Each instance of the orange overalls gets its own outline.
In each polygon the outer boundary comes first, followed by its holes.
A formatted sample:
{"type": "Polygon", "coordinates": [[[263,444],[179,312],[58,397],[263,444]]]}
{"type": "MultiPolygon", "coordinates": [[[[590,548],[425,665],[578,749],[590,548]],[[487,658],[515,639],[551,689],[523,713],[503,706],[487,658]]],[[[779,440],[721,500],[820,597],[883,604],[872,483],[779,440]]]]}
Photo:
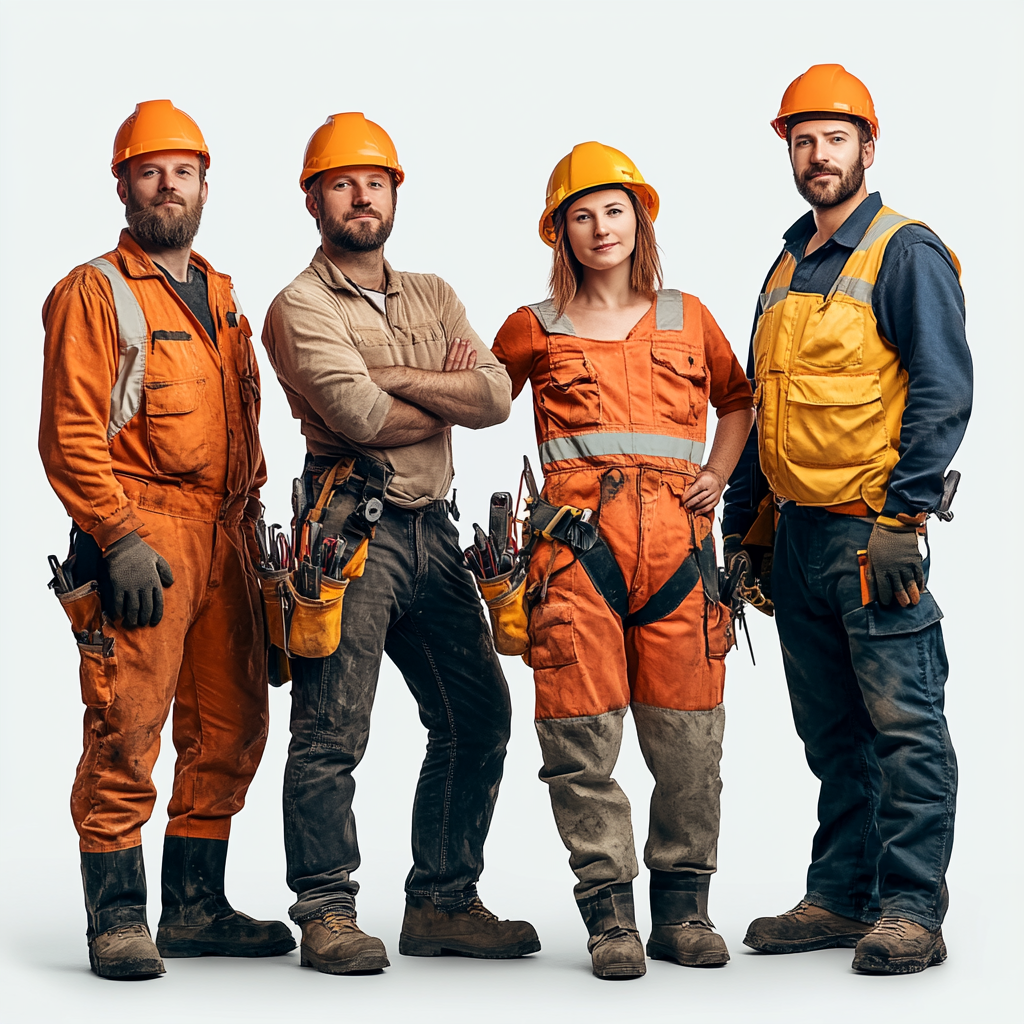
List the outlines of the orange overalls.
{"type": "MultiPolygon", "coordinates": [[[[530,585],[539,599],[531,612],[529,660],[535,676],[537,726],[555,819],[577,877],[576,898],[586,900],[605,887],[630,883],[638,872],[627,797],[610,776],[617,758],[626,708],[631,706],[645,759],[656,780],[645,861],[654,871],[710,875],[715,869],[721,783],[718,769],[724,725],[723,692],[728,614],[707,600],[700,580],[670,613],[649,624],[626,627],[565,545],[539,539],[531,560],[530,585]]],[[[530,380],[547,503],[593,509],[592,519],[623,573],[631,614],[647,604],[698,546],[711,545],[711,517],[691,515],[683,506],[683,496],[698,472],[704,448],[708,401],[720,415],[752,407],[751,389],[725,337],[705,307],[693,296],[665,289],[623,342],[577,338],[572,322],[549,302],[522,308],[507,319],[493,348],[511,376],[514,398],[530,380]]]]}
{"type": "Polygon", "coordinates": [[[155,265],[125,230],[116,250],[100,258],[110,266],[79,265],[53,289],[42,310],[46,332],[39,448],[48,477],[71,518],[104,549],[135,529],[171,565],[175,583],[164,591],[165,613],[158,626],[123,630],[117,622],[104,627],[115,639],[116,676],[112,692],[83,671],[84,747],[72,794],[72,812],[83,852],[107,852],[140,845],[140,827],[150,818],[156,794],[150,775],[160,746],[160,731],[174,701],[173,740],[178,754],[166,834],[225,840],[261,758],[269,725],[261,597],[247,551],[243,520],[259,516],[258,492],[267,477],[258,437],[259,380],[248,324],[234,299],[230,281],[193,252],[192,263],[206,274],[216,338],[211,338],[155,265]]]}

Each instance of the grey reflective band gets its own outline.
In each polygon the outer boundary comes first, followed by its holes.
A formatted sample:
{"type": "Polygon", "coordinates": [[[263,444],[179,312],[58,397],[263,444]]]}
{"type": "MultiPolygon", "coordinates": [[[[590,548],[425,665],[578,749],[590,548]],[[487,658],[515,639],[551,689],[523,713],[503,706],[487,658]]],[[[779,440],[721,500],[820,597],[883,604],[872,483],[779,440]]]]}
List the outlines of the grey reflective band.
{"type": "Polygon", "coordinates": [[[832,289],[832,294],[837,293],[845,294],[869,306],[872,300],[873,286],[870,282],[852,276],[842,275],[837,280],[832,289]]]}
{"type": "Polygon", "coordinates": [[[233,305],[233,310],[239,318],[245,314],[238,299],[234,288],[232,285],[230,292],[233,305]]]}
{"type": "Polygon", "coordinates": [[[866,251],[887,232],[891,229],[901,224],[910,223],[909,219],[899,214],[894,213],[880,216],[868,229],[857,245],[855,251],[859,252],[866,251]]]}
{"type": "Polygon", "coordinates": [[[675,290],[664,289],[658,291],[656,295],[656,328],[661,331],[681,331],[683,327],[683,303],[682,292],[675,290]]]}
{"type": "Polygon", "coordinates": [[[559,316],[553,299],[549,299],[542,302],[528,306],[534,313],[546,333],[576,337],[575,327],[566,315],[559,316]]]}
{"type": "Polygon", "coordinates": [[[117,375],[111,394],[107,434],[108,440],[112,439],[132,418],[140,409],[145,375],[148,332],[146,321],[141,306],[118,269],[106,259],[99,257],[86,264],[98,270],[108,279],[112,291],[119,336],[119,362],[117,375]]]}
{"type": "Polygon", "coordinates": [[[776,304],[782,301],[787,297],[789,290],[788,286],[773,289],[769,292],[761,294],[760,298],[761,312],[763,313],[776,304]]]}
{"type": "Polygon", "coordinates": [[[549,464],[568,459],[615,455],[635,455],[678,459],[699,464],[706,445],[702,442],[665,435],[625,432],[617,433],[595,432],[551,439],[538,446],[542,464],[549,464]]]}

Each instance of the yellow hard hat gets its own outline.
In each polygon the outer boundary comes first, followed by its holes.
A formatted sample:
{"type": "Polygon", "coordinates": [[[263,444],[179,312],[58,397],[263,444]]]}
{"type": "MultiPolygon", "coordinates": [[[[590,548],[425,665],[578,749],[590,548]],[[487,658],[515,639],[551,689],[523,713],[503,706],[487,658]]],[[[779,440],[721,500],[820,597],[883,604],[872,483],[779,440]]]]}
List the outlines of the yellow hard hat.
{"type": "Polygon", "coordinates": [[[789,118],[793,115],[820,112],[826,115],[830,113],[856,117],[868,123],[871,127],[873,139],[879,137],[879,125],[870,93],[862,81],[837,64],[823,64],[813,66],[791,83],[784,93],[778,114],[771,124],[781,138],[786,139],[789,118]]]}
{"type": "Polygon", "coordinates": [[[622,185],[636,194],[649,212],[652,222],[657,216],[660,201],[657,192],[647,183],[632,160],[621,151],[597,142],[591,141],[574,146],[571,152],[561,159],[553,170],[548,182],[545,209],[539,225],[540,236],[547,245],[554,247],[557,240],[554,224],[554,212],[568,199],[581,192],[602,185],[622,185]]]}
{"type": "Polygon", "coordinates": [[[138,103],[133,113],[122,123],[115,138],[111,168],[116,177],[118,165],[131,157],[146,153],[179,150],[194,151],[202,157],[207,168],[211,165],[209,151],[199,127],[191,117],[173,105],[169,99],[145,101],[138,103]]]}
{"type": "Polygon", "coordinates": [[[390,171],[396,187],[403,183],[404,173],[399,163],[395,146],[385,130],[359,112],[346,112],[329,116],[326,121],[310,138],[305,151],[303,168],[300,178],[300,186],[306,192],[308,179],[326,170],[346,166],[382,166],[390,171]]]}

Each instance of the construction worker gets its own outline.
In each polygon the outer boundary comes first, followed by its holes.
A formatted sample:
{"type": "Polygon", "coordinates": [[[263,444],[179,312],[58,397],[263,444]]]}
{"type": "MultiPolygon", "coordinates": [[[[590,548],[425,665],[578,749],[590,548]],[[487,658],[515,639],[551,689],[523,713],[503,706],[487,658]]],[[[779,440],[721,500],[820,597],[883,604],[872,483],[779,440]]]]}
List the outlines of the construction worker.
{"type": "Polygon", "coordinates": [[[355,906],[359,857],[352,806],[355,768],[363,756],[383,653],[398,666],[417,702],[429,738],[413,808],[413,866],[406,880],[407,902],[399,949],[405,955],[432,956],[449,953],[488,958],[517,957],[540,949],[534,929],[525,922],[500,921],[481,904],[476,887],[509,735],[511,701],[450,516],[459,516],[446,497],[453,478],[451,424],[478,429],[505,420],[510,408],[508,376],[475,334],[453,289],[437,276],[394,271],[383,256],[404,174],[388,133],[358,112],[332,115],[308,141],[300,183],[322,239],[312,261],[272,302],[262,338],[308,445],[304,473],[307,509],[318,504],[325,535],[345,539],[356,520],[371,537],[363,574],[350,580],[345,596],[340,647],[329,658],[292,658],[292,737],[285,777],[284,809],[288,883],[297,895],[290,916],[302,927],[301,963],[331,975],[387,968],[385,945],[358,929],[355,906]]]}
{"type": "Polygon", "coordinates": [[[526,593],[531,610],[528,657],[536,684],[536,726],[555,820],[578,880],[574,896],[588,930],[594,975],[603,978],[633,978],[645,974],[645,958],[634,916],[632,881],[638,872],[627,798],[613,778],[626,709],[631,707],[643,755],[656,780],[645,860],[650,871],[652,930],[648,955],[689,966],[724,965],[730,955],[708,916],[708,885],[716,866],[720,788],[719,764],[724,726],[724,658],[731,643],[729,613],[718,600],[712,525],[714,510],[751,427],[751,391],[727,341],[709,312],[695,296],[663,288],[652,222],[658,213],[659,197],[625,154],[595,141],[576,146],[554,167],[539,234],[554,251],[550,299],[513,312],[498,333],[493,350],[510,374],[514,398],[530,382],[545,488],[529,514],[535,538],[526,593]],[[720,417],[708,462],[702,464],[709,401],[720,417]],[[588,545],[578,543],[582,509],[590,509],[588,545]]]}
{"type": "Polygon", "coordinates": [[[71,592],[60,597],[79,634],[85,746],[72,793],[71,810],[79,835],[92,971],[109,979],[163,974],[162,956],[267,956],[285,953],[296,945],[287,924],[254,920],[233,910],[223,893],[230,820],[241,808],[265,746],[268,718],[263,626],[258,584],[247,550],[266,472],[258,438],[259,382],[249,329],[228,279],[190,249],[207,197],[208,149],[196,122],[166,99],[142,102],[117,131],[111,165],[128,224],[114,250],[71,271],[51,292],[42,311],[46,333],[39,449],[50,482],[74,523],[71,592]],[[160,733],[173,702],[173,743],[177,752],[162,866],[162,912],[155,946],[148,931],[140,829],[152,813],[156,792],[150,776],[159,751],[160,733]]]}
{"type": "Polygon", "coordinates": [[[729,485],[723,522],[727,563],[744,547],[757,557],[771,554],[773,519],[779,520],[769,578],[796,727],[821,788],[806,894],[793,911],[752,922],[744,943],[760,951],[776,953],[855,946],[854,968],[866,972],[910,974],[942,962],[947,955],[940,928],[948,903],[945,876],[952,844],[957,768],[942,708],[947,671],[938,606],[927,589],[926,518],[943,507],[944,473],[964,435],[972,402],[972,362],[965,338],[964,303],[956,257],[928,227],[888,209],[864,184],[880,127],[865,84],[838,65],[816,65],[789,85],[772,128],[787,142],[796,187],[812,209],[791,227],[760,295],[747,370],[756,383],[757,429],[729,485]]]}

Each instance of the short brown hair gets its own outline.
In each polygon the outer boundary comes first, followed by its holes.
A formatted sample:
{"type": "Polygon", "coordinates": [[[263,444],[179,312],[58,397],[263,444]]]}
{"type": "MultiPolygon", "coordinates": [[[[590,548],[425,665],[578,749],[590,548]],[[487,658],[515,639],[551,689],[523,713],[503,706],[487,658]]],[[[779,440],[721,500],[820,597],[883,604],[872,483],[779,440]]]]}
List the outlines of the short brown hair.
{"type": "MultiPolygon", "coordinates": [[[[625,189],[636,216],[636,234],[630,281],[632,290],[649,296],[662,287],[662,272],[653,223],[645,206],[631,189],[625,189]]],[[[555,213],[554,220],[556,239],[549,282],[550,292],[560,316],[572,299],[584,280],[584,267],[574,253],[568,240],[566,228],[566,212],[574,200],[570,197],[555,213]]]]}

